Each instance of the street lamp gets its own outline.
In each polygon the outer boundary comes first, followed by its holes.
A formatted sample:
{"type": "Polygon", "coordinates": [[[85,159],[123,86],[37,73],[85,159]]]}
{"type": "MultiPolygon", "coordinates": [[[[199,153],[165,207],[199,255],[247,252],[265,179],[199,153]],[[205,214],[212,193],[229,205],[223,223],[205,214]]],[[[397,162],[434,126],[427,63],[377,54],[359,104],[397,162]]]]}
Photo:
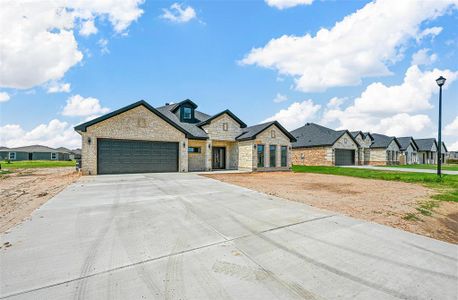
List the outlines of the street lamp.
{"type": "Polygon", "coordinates": [[[440,89],[439,94],[439,107],[438,136],[438,144],[439,142],[438,151],[438,155],[437,176],[441,176],[442,153],[441,150],[442,150],[441,129],[442,108],[442,87],[444,84],[446,80],[443,76],[440,76],[436,81],[440,89]]]}

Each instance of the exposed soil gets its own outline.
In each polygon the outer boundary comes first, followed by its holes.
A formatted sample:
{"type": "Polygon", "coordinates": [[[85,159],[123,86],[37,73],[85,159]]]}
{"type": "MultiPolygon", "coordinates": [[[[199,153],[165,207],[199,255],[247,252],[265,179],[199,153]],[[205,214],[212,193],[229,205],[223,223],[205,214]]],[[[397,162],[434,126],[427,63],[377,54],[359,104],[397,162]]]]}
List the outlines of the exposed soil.
{"type": "Polygon", "coordinates": [[[17,169],[14,173],[8,174],[0,175],[0,234],[6,231],[30,216],[32,212],[70,184],[78,179],[80,174],[76,172],[74,167],[61,167],[57,168],[47,168],[17,169]]]}
{"type": "Polygon", "coordinates": [[[206,174],[205,176],[283,198],[308,204],[315,207],[338,212],[352,217],[382,224],[453,243],[458,244],[458,202],[442,202],[429,199],[436,192],[421,185],[399,182],[356,178],[352,177],[318,174],[283,172],[262,172],[264,173],[216,174],[206,174]],[[423,203],[428,203],[433,200],[435,207],[431,216],[425,216],[416,209],[423,203]],[[408,219],[408,215],[416,217],[408,219]]]}

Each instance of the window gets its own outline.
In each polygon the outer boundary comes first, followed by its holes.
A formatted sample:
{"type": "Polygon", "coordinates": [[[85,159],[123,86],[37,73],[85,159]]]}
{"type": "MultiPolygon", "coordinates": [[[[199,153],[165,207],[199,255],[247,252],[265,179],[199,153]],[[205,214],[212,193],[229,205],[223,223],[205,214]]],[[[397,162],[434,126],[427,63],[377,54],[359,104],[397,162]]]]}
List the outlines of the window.
{"type": "Polygon", "coordinates": [[[272,167],[276,167],[276,145],[270,145],[269,148],[269,166],[272,167]]]}
{"type": "Polygon", "coordinates": [[[281,146],[281,165],[282,167],[286,167],[287,165],[287,146],[281,146]]]}
{"type": "Polygon", "coordinates": [[[188,153],[201,153],[201,147],[188,147],[188,153]]]}
{"type": "Polygon", "coordinates": [[[9,152],[9,157],[8,155],[9,160],[16,160],[16,152],[9,152]]]}
{"type": "Polygon", "coordinates": [[[57,153],[51,153],[51,160],[57,160],[57,153]]]}
{"type": "Polygon", "coordinates": [[[183,119],[188,120],[190,120],[192,117],[192,109],[189,107],[183,107],[183,119]]]}
{"type": "Polygon", "coordinates": [[[228,123],[226,122],[224,123],[223,124],[223,131],[228,131],[228,123]]]}
{"type": "Polygon", "coordinates": [[[271,138],[275,138],[276,137],[276,133],[275,130],[271,130],[271,138]]]}
{"type": "Polygon", "coordinates": [[[265,150],[265,146],[263,145],[257,145],[258,162],[257,165],[259,167],[264,167],[265,150]]]}

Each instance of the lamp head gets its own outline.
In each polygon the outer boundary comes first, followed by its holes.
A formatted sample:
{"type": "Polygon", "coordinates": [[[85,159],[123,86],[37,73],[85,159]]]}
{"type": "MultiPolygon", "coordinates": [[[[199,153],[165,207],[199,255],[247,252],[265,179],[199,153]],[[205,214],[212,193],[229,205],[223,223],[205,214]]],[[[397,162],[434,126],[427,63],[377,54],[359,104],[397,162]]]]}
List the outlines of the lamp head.
{"type": "Polygon", "coordinates": [[[440,76],[437,80],[436,78],[436,82],[440,87],[443,86],[446,80],[447,79],[442,76],[440,76]]]}

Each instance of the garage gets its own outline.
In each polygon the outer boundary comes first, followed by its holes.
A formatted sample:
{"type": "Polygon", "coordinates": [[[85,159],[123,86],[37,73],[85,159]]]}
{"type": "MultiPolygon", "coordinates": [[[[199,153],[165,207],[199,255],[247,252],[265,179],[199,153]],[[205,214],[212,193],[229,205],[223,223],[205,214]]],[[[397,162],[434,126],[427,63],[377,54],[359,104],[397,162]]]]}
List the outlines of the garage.
{"type": "Polygon", "coordinates": [[[341,149],[335,149],[335,164],[336,166],[347,165],[354,165],[355,163],[355,150],[341,149]]]}
{"type": "Polygon", "coordinates": [[[161,172],[178,172],[178,142],[173,142],[145,141],[131,140],[97,139],[97,174],[104,174],[140,173],[161,172]]]}

